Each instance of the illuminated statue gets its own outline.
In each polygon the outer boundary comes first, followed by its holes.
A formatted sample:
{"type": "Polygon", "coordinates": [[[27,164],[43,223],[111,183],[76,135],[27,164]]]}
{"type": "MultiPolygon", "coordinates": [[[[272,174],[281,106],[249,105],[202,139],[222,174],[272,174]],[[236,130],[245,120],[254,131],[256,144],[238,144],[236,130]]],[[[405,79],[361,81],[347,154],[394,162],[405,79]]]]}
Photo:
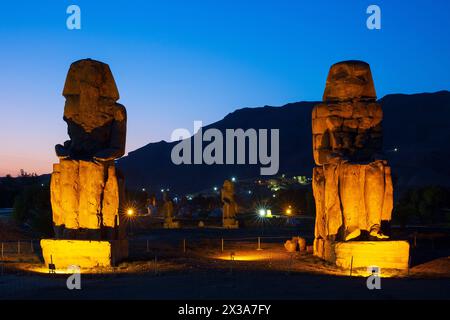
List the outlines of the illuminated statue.
{"type": "Polygon", "coordinates": [[[64,119],[67,123],[70,140],[66,141],[63,145],[56,145],[55,149],[60,162],[55,164],[51,180],[51,199],[56,238],[73,239],[100,240],[105,239],[110,240],[124,238],[124,228],[120,228],[119,200],[122,196],[123,179],[115,167],[114,161],[125,153],[126,125],[127,116],[125,107],[117,102],[119,95],[114,79],[108,65],[98,61],[87,59],[74,62],[70,67],[63,90],[63,94],[66,99],[64,111],[64,119]]]}
{"type": "Polygon", "coordinates": [[[233,182],[229,181],[230,180],[225,180],[223,186],[221,190],[221,199],[223,203],[223,228],[238,228],[238,222],[235,218],[238,210],[237,204],[235,200],[235,191],[233,182]]]}
{"type": "Polygon", "coordinates": [[[316,165],[313,172],[313,188],[316,206],[315,239],[346,241],[363,237],[370,239],[388,239],[381,231],[381,221],[390,221],[393,204],[393,191],[390,168],[381,156],[382,146],[382,128],[381,124],[383,115],[381,107],[376,101],[376,95],[369,64],[359,61],[344,61],[331,66],[322,103],[314,107],[312,117],[313,145],[314,158],[316,165]]]}
{"type": "Polygon", "coordinates": [[[164,192],[163,195],[163,206],[162,210],[164,214],[164,218],[167,220],[172,220],[174,215],[174,208],[172,200],[169,198],[167,192],[164,192]]]}

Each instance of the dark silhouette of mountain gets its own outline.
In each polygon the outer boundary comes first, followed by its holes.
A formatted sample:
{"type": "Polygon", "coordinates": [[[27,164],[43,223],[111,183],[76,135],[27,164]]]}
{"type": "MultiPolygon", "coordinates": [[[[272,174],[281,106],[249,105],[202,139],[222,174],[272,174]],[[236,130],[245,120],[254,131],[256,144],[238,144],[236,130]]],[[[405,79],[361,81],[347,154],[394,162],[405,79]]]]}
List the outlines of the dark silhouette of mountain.
{"type": "MultiPolygon", "coordinates": [[[[379,100],[383,107],[384,147],[386,158],[391,165],[400,190],[413,186],[430,185],[428,184],[450,185],[450,168],[448,164],[450,157],[450,91],[409,95],[399,94],[388,95],[379,100]]],[[[163,141],[156,143],[151,143],[130,153],[118,161],[118,165],[125,173],[128,188],[148,188],[155,190],[162,188],[169,188],[179,194],[191,193],[221,185],[225,179],[235,176],[240,179],[258,177],[261,165],[174,165],[171,160],[171,149],[177,142],[170,143],[163,141]]],[[[319,102],[297,102],[278,107],[243,108],[230,113],[224,119],[203,128],[216,128],[223,132],[227,129],[264,129],[271,128],[280,130],[280,161],[279,174],[311,176],[313,165],[312,148],[311,115],[312,107],[319,102]]],[[[203,147],[210,143],[204,142],[203,147]]]]}

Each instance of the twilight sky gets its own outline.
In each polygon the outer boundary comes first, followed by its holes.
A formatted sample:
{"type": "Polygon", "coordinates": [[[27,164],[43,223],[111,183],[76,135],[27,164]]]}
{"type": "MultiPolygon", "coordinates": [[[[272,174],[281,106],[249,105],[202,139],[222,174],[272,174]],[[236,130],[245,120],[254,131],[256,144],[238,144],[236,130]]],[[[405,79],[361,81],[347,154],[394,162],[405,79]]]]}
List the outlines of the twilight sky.
{"type": "Polygon", "coordinates": [[[276,105],[305,100],[321,100],[329,65],[342,60],[358,59],[370,62],[379,98],[390,93],[432,92],[450,88],[450,0],[423,1],[419,0],[359,1],[244,0],[240,1],[210,0],[85,1],[81,0],[63,1],[2,1],[0,12],[0,175],[15,174],[22,168],[29,172],[51,173],[51,164],[57,160],[53,150],[54,145],[67,140],[66,123],[62,120],[64,101],[61,93],[70,62],[86,57],[109,63],[121,95],[120,102],[127,107],[128,115],[127,151],[131,151],[150,142],[168,139],[175,128],[187,128],[192,132],[193,120],[202,120],[205,125],[218,120],[237,108],[276,105]],[[382,30],[366,29],[366,8],[371,4],[380,5],[382,13],[382,30]],[[81,7],[81,30],[67,30],[66,25],[66,9],[71,3],[81,7]]]}

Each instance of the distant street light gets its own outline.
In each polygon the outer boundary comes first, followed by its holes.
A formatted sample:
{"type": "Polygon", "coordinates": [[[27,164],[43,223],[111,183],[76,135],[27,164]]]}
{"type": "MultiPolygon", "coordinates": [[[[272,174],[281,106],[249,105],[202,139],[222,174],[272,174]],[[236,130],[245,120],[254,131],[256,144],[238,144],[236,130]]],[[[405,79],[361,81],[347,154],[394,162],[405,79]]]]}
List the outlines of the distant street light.
{"type": "Polygon", "coordinates": [[[262,208],[258,211],[259,216],[264,217],[265,217],[266,213],[266,210],[262,208]]]}

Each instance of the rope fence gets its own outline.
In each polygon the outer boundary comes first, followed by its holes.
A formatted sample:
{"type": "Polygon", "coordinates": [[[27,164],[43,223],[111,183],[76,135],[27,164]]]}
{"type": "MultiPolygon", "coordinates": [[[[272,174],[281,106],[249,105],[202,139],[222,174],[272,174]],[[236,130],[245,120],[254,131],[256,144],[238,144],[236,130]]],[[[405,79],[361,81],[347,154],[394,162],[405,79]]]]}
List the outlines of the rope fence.
{"type": "Polygon", "coordinates": [[[156,251],[172,249],[178,249],[185,254],[191,249],[202,248],[208,247],[210,249],[217,249],[222,252],[228,249],[235,249],[235,245],[241,241],[240,245],[244,245],[246,246],[254,244],[254,250],[263,250],[263,243],[283,243],[287,240],[291,240],[293,236],[256,236],[254,237],[224,238],[195,238],[161,239],[156,240],[154,239],[131,239],[130,244],[131,250],[138,252],[144,252],[148,253],[156,251]]]}
{"type": "MultiPolygon", "coordinates": [[[[201,237],[172,238],[134,239],[129,239],[130,251],[143,252],[149,253],[154,251],[170,249],[178,249],[185,254],[191,249],[207,247],[211,249],[223,252],[226,250],[235,248],[234,246],[239,242],[244,242],[240,244],[246,246],[254,244],[255,250],[263,250],[263,244],[283,243],[287,240],[289,240],[298,235],[288,235],[284,236],[263,236],[241,237],[213,237],[209,238],[201,237]]],[[[34,254],[40,252],[40,239],[25,239],[27,240],[0,241],[0,259],[14,255],[19,255],[34,254]]],[[[434,239],[420,239],[421,246],[435,248],[434,239]]],[[[419,238],[415,234],[408,239],[413,250],[418,247],[419,238]]]]}

